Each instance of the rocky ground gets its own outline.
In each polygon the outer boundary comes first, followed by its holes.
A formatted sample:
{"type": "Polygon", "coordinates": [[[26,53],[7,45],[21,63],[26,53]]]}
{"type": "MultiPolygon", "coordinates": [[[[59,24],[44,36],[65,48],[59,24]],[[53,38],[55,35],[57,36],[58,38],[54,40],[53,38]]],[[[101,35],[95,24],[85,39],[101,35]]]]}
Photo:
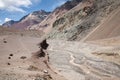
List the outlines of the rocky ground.
{"type": "Polygon", "coordinates": [[[47,40],[47,41],[49,45],[48,49],[43,51],[47,54],[47,57],[43,58],[38,58],[40,57],[35,55],[41,50],[39,48],[38,43],[40,43],[41,39],[40,37],[25,36],[17,35],[1,35],[0,38],[0,64],[0,80],[49,80],[120,80],[120,56],[119,49],[120,51],[119,41],[119,37],[111,39],[100,40],[96,41],[82,42],[73,41],[55,40],[47,40]],[[107,44],[108,41],[112,43],[107,44]],[[45,62],[47,60],[50,62],[45,62]]]}
{"type": "Polygon", "coordinates": [[[53,40],[49,41],[50,46],[48,50],[48,52],[50,55],[50,61],[52,65],[56,68],[60,75],[63,75],[66,79],[71,80],[120,80],[120,59],[119,59],[120,57],[119,53],[116,53],[118,57],[114,56],[115,54],[111,52],[106,53],[102,52],[101,54],[105,55],[110,58],[112,56],[112,60],[108,59],[101,58],[99,55],[99,52],[97,51],[106,51],[106,52],[113,49],[113,47],[107,46],[108,47],[103,46],[99,46],[94,44],[95,45],[88,43],[74,42],[62,41],[56,40],[53,40]],[[95,54],[94,52],[98,52],[98,53],[95,54]],[[116,57],[118,60],[115,60],[116,57]],[[111,55],[109,55],[110,53],[111,55]]]}

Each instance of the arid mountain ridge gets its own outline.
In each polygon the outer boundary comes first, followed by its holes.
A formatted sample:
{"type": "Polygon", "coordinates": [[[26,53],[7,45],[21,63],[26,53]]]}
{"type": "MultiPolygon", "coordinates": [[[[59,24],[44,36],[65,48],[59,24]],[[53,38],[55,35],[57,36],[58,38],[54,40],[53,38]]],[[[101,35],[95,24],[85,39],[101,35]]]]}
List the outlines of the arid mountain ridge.
{"type": "Polygon", "coordinates": [[[46,18],[47,18],[49,22],[50,19],[49,18],[53,17],[55,13],[55,15],[61,15],[59,13],[60,11],[62,15],[62,12],[65,13],[65,9],[67,11],[74,7],[75,6],[80,2],[82,1],[80,0],[74,0],[72,1],[68,1],[64,4],[62,6],[58,7],[51,13],[52,12],[47,12],[43,10],[37,11],[35,11],[23,17],[18,21],[16,21],[12,20],[7,22],[2,25],[4,27],[12,27],[18,29],[28,29],[26,30],[31,29],[37,29],[33,27],[35,26],[37,27],[42,27],[43,28],[49,26],[49,24],[47,24],[47,23],[43,25],[42,23],[40,26],[38,25],[46,18]]]}
{"type": "MultiPolygon", "coordinates": [[[[90,32],[91,32],[100,25],[102,25],[105,20],[111,15],[115,13],[118,9],[119,11],[120,1],[118,0],[114,1],[114,0],[78,0],[71,0],[73,1],[68,1],[64,4],[57,8],[52,12],[47,12],[43,10],[39,11],[36,11],[27,15],[20,19],[20,21],[14,21],[12,20],[3,24],[3,27],[10,27],[19,29],[34,30],[38,30],[42,31],[46,34],[50,34],[48,36],[48,38],[53,39],[73,40],[89,40],[88,37],[90,32]]],[[[111,32],[117,36],[119,36],[119,34],[115,34],[116,30],[118,30],[119,33],[119,29],[117,29],[113,31],[115,32],[111,32]]],[[[104,28],[106,28],[107,31],[109,28],[109,26],[104,28]]],[[[111,31],[114,27],[115,26],[111,26],[111,31]]],[[[116,18],[113,18],[113,21],[116,21],[116,18]]],[[[108,38],[114,37],[114,35],[109,37],[108,38]]],[[[112,23],[114,24],[118,24],[118,22],[116,23],[112,23]]],[[[109,32],[105,35],[109,34],[110,30],[109,32]]],[[[107,32],[102,32],[105,33],[107,32]]],[[[105,38],[104,36],[103,39],[105,38]]],[[[108,21],[107,23],[109,23],[108,21]]],[[[100,32],[99,33],[100,35],[100,32]]]]}
{"type": "MultiPolygon", "coordinates": [[[[102,30],[104,30],[103,35],[102,36],[109,34],[110,34],[115,27],[116,24],[120,23],[115,21],[119,21],[119,20],[115,18],[110,22],[114,21],[113,22],[111,25],[111,29],[109,29],[109,20],[105,20],[109,17],[111,17],[108,15],[115,15],[113,14],[117,11],[119,11],[120,1],[118,0],[117,1],[111,0],[83,0],[82,2],[75,7],[73,8],[61,17],[54,22],[53,27],[53,31],[50,33],[49,38],[55,39],[76,40],[81,40],[87,36],[92,31],[97,27],[98,27],[98,26],[103,24],[103,22],[106,23],[106,26],[102,27],[102,30]],[[107,28],[105,29],[109,31],[106,31],[103,29],[107,28]],[[105,22],[108,21],[107,23],[105,22]]],[[[119,29],[117,28],[120,26],[116,26],[117,29],[116,30],[114,30],[114,34],[116,32],[119,32],[119,29]],[[116,31],[117,30],[118,30],[118,31],[116,31]]],[[[100,35],[101,33],[101,31],[98,32],[100,33],[97,33],[97,30],[96,33],[93,35],[97,35],[96,34],[100,35]]],[[[117,36],[120,35],[119,33],[117,36]]],[[[90,35],[93,37],[95,36],[90,35]]],[[[113,37],[115,36],[110,36],[113,37]]],[[[104,38],[106,38],[105,36],[104,38]]],[[[101,39],[100,37],[99,39],[101,39]]],[[[118,13],[119,15],[119,12],[118,13]]]]}
{"type": "Polygon", "coordinates": [[[39,10],[41,11],[34,11],[34,12],[27,15],[23,17],[18,21],[16,21],[12,20],[7,22],[2,25],[4,27],[10,27],[18,29],[29,29],[30,26],[40,23],[45,17],[48,17],[46,16],[50,14],[50,12],[47,12],[43,10],[39,10]]]}

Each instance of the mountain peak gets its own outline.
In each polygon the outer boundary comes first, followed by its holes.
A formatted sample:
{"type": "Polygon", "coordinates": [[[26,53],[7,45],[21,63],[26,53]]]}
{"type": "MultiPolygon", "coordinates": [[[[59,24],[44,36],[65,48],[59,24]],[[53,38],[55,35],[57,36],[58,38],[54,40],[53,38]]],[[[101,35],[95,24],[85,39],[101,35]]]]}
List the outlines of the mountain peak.
{"type": "Polygon", "coordinates": [[[16,21],[12,20],[3,24],[3,26],[12,27],[14,27],[18,29],[24,29],[28,28],[28,26],[30,26],[40,23],[46,16],[50,14],[50,12],[47,12],[43,10],[39,10],[41,11],[35,11],[27,15],[26,15],[23,17],[18,21],[16,21]],[[18,27],[19,27],[20,28],[18,28],[18,27]]]}
{"type": "Polygon", "coordinates": [[[39,11],[35,11],[31,14],[34,15],[35,15],[42,14],[40,15],[45,14],[49,14],[51,12],[46,12],[45,10],[41,10],[39,11]]]}
{"type": "Polygon", "coordinates": [[[81,2],[83,0],[68,0],[66,3],[59,7],[59,8],[64,9],[70,10],[71,9],[81,2]]]}

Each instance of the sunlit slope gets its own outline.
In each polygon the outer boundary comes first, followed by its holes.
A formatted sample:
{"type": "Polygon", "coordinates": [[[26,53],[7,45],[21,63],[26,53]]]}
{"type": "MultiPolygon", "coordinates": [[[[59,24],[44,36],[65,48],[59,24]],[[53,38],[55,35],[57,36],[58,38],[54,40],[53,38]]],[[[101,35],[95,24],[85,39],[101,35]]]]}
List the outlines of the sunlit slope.
{"type": "Polygon", "coordinates": [[[101,39],[110,38],[120,36],[120,8],[119,8],[116,10],[108,16],[108,19],[107,17],[105,21],[104,21],[95,29],[87,36],[85,40],[88,41],[96,40],[101,39]]]}

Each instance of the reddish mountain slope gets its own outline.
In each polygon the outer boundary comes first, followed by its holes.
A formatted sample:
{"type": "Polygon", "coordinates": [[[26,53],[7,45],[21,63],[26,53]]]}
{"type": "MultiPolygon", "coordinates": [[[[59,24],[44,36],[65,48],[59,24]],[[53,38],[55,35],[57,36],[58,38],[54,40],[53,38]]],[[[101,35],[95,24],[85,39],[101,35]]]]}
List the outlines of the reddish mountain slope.
{"type": "Polygon", "coordinates": [[[16,22],[14,21],[11,22],[11,21],[5,23],[1,26],[8,27],[12,27],[18,29],[29,29],[30,26],[40,23],[44,18],[45,20],[45,17],[51,12],[47,12],[43,10],[39,11],[34,11],[34,12],[29,14],[25,16],[19,21],[16,22]]]}
{"type": "Polygon", "coordinates": [[[30,26],[32,27],[29,29],[37,29],[42,30],[46,33],[50,32],[52,28],[54,22],[58,19],[64,14],[71,9],[81,2],[83,0],[71,0],[73,1],[68,1],[64,4],[61,6],[57,8],[48,16],[40,23],[37,25],[30,26]]]}

